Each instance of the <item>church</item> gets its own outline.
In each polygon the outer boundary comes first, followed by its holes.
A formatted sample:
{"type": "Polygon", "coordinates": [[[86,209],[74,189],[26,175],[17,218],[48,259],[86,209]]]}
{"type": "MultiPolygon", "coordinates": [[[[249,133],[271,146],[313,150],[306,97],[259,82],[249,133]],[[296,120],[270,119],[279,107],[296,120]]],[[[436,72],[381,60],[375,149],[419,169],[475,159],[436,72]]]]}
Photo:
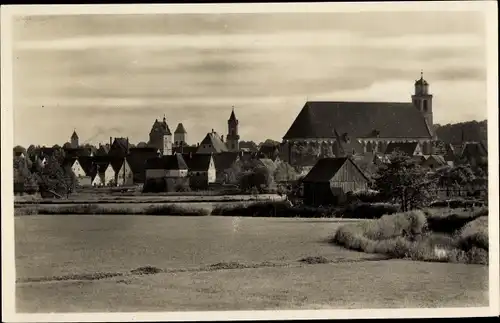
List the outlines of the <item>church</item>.
{"type": "Polygon", "coordinates": [[[339,140],[356,142],[359,147],[358,154],[371,153],[383,153],[390,142],[419,142],[425,155],[432,154],[433,142],[436,138],[433,129],[433,109],[432,102],[433,96],[429,91],[429,84],[423,77],[422,72],[420,79],[416,80],[414,86],[414,92],[409,102],[357,102],[335,101],[310,101],[306,103],[284,136],[282,146],[282,155],[288,161],[292,161],[292,155],[296,147],[314,147],[320,150],[337,145],[339,140]]]}

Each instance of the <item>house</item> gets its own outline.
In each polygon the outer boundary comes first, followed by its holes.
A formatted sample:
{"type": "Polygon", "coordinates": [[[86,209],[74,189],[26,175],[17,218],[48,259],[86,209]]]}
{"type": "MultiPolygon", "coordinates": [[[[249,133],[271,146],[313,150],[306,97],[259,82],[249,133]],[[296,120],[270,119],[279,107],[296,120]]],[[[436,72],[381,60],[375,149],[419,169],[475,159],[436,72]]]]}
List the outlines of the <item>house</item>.
{"type": "Polygon", "coordinates": [[[189,186],[188,167],[184,159],[181,154],[175,154],[173,155],[164,155],[156,158],[148,159],[146,162],[146,177],[144,186],[144,190],[157,192],[162,191],[178,191],[189,186]]]}
{"type": "Polygon", "coordinates": [[[63,162],[63,168],[70,168],[76,178],[76,185],[81,187],[84,186],[90,186],[92,181],[90,176],[87,175],[87,173],[81,165],[77,157],[66,157],[63,162]]]}
{"type": "Polygon", "coordinates": [[[352,142],[357,141],[362,147],[364,153],[384,152],[391,142],[419,142],[424,154],[430,154],[432,149],[432,142],[435,138],[433,127],[432,96],[429,92],[429,84],[422,76],[415,83],[415,91],[411,98],[411,102],[357,102],[335,101],[307,101],[304,106],[286,133],[283,138],[283,150],[288,153],[284,154],[290,162],[293,146],[317,147],[324,148],[332,147],[338,136],[348,136],[352,142]]]}
{"type": "Polygon", "coordinates": [[[468,142],[464,143],[464,145],[460,155],[460,159],[466,161],[473,167],[482,165],[486,165],[488,160],[488,149],[486,142],[482,141],[480,142],[468,142]]]}
{"type": "Polygon", "coordinates": [[[111,166],[113,169],[115,176],[115,180],[116,186],[127,186],[133,184],[133,173],[131,168],[128,162],[127,163],[127,158],[121,158],[117,157],[111,159],[111,166]]]}
{"type": "Polygon", "coordinates": [[[237,161],[238,163],[241,153],[235,152],[220,152],[222,153],[213,154],[214,163],[216,171],[216,182],[222,184],[226,184],[230,183],[234,184],[236,178],[230,174],[230,170],[237,161]]]}
{"type": "Polygon", "coordinates": [[[94,154],[96,156],[107,156],[109,152],[110,147],[111,146],[107,144],[105,145],[99,144],[99,148],[97,150],[94,154]]]}
{"type": "Polygon", "coordinates": [[[211,154],[209,153],[215,154],[228,151],[228,149],[226,145],[223,140],[222,136],[219,136],[212,128],[212,132],[208,133],[205,137],[201,142],[196,152],[196,153],[201,154],[211,154]]]}
{"type": "Polygon", "coordinates": [[[117,157],[123,157],[127,156],[129,152],[130,146],[128,138],[121,138],[123,137],[118,138],[114,138],[114,141],[111,143],[112,138],[110,136],[110,148],[108,152],[109,157],[110,156],[117,157]]]}
{"type": "Polygon", "coordinates": [[[187,177],[188,173],[188,167],[186,163],[181,154],[177,154],[173,155],[162,156],[146,160],[145,170],[146,168],[146,181],[150,179],[155,179],[169,177],[187,177]]]}
{"type": "Polygon", "coordinates": [[[302,180],[304,191],[304,204],[319,206],[324,205],[338,204],[345,201],[346,193],[359,190],[364,190],[368,189],[370,180],[349,156],[339,158],[324,158],[319,160],[310,171],[302,180]]]}
{"type": "Polygon", "coordinates": [[[159,156],[157,149],[153,147],[138,147],[134,148],[130,148],[129,154],[126,159],[132,170],[133,174],[133,183],[144,183],[146,174],[145,175],[146,169],[145,170],[147,159],[155,158],[159,156]]]}
{"type": "Polygon", "coordinates": [[[105,186],[116,186],[116,176],[115,171],[112,165],[111,166],[111,161],[110,157],[106,156],[95,156],[93,162],[92,169],[88,171],[92,179],[92,186],[98,186],[100,185],[105,186]]]}
{"type": "Polygon", "coordinates": [[[216,182],[216,171],[214,159],[212,154],[187,154],[182,156],[183,157],[188,167],[188,172],[189,182],[191,189],[196,190],[204,190],[208,189],[209,185],[216,182]]]}
{"type": "Polygon", "coordinates": [[[448,164],[442,155],[430,155],[425,157],[424,159],[420,164],[422,167],[432,169],[436,169],[440,167],[448,165],[448,164]]]}
{"type": "Polygon", "coordinates": [[[423,155],[422,150],[419,143],[417,142],[392,142],[387,145],[385,152],[384,151],[385,155],[389,155],[397,151],[398,151],[403,154],[409,156],[421,156],[423,155]]]}

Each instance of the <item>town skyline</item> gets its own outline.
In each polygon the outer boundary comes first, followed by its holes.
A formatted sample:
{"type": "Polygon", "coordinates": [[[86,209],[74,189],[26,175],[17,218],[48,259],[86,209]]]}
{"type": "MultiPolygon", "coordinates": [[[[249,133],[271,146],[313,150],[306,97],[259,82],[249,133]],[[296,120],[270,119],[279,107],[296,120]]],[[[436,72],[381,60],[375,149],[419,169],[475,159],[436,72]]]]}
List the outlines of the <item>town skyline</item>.
{"type": "Polygon", "coordinates": [[[66,143],[75,128],[82,142],[91,139],[90,144],[107,143],[110,137],[128,137],[132,143],[147,141],[151,125],[165,115],[170,129],[182,122],[189,135],[189,144],[195,144],[213,129],[221,135],[227,136],[227,122],[233,105],[240,124],[241,140],[259,142],[269,139],[280,141],[306,101],[361,101],[410,102],[414,81],[419,78],[422,69],[434,98],[434,123],[444,124],[486,119],[486,34],[482,14],[474,12],[401,12],[396,15],[386,12],[366,12],[362,13],[300,13],[115,15],[35,16],[21,18],[14,23],[13,52],[14,145],[53,145],[66,143]],[[37,119],[37,127],[22,127],[30,119],[37,119]]]}

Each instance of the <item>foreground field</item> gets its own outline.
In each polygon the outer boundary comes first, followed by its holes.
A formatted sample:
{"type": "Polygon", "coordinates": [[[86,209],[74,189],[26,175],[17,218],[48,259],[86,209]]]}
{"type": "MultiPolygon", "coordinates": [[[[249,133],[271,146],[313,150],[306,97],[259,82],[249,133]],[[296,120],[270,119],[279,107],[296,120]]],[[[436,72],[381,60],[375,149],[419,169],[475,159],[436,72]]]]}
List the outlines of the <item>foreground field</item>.
{"type": "Polygon", "coordinates": [[[338,227],[350,220],[326,219],[293,219],[214,217],[35,216],[16,218],[17,307],[19,312],[113,311],[223,310],[317,308],[474,306],[487,304],[488,267],[475,265],[428,263],[392,260],[379,260],[381,255],[369,255],[329,244],[328,240],[338,227]],[[144,276],[134,274],[133,270],[145,266],[151,266],[163,272],[144,276]],[[99,273],[113,273],[121,276],[96,280],[99,273]],[[319,264],[310,264],[300,261],[308,257],[321,260],[319,264]]]}

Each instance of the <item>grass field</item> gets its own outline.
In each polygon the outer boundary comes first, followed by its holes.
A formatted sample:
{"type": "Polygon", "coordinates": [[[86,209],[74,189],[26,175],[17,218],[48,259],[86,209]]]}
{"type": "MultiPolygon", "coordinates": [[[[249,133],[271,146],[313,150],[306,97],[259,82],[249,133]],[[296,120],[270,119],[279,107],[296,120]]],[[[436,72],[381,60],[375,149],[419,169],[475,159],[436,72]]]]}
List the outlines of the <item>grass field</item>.
{"type": "Polygon", "coordinates": [[[488,266],[415,262],[396,260],[381,260],[381,255],[361,253],[330,244],[329,239],[340,225],[358,220],[215,217],[175,217],[85,216],[81,215],[49,216],[40,215],[33,217],[15,217],[17,286],[17,307],[20,312],[53,312],[215,310],[329,308],[470,306],[487,304],[488,266]],[[136,275],[133,270],[144,266],[153,266],[160,272],[154,275],[136,275]],[[323,259],[320,264],[308,264],[300,261],[308,256],[323,259]],[[119,276],[97,280],[104,272],[119,276]]]}

